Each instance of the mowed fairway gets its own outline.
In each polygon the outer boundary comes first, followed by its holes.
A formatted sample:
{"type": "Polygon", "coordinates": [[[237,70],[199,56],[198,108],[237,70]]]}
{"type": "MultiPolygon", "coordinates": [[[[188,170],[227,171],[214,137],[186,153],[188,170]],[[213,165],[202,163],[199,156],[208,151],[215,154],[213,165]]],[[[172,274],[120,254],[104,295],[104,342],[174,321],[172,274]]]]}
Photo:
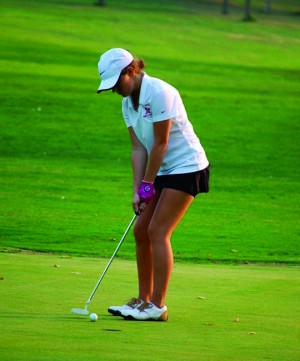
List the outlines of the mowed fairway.
{"type": "Polygon", "coordinates": [[[90,322],[88,318],[75,315],[70,312],[71,307],[84,307],[85,303],[106,263],[104,260],[85,258],[66,258],[55,256],[15,254],[1,254],[0,256],[1,268],[1,289],[0,308],[1,330],[0,357],[1,361],[22,360],[40,361],[45,360],[69,361],[82,360],[128,360],[162,361],[187,360],[224,361],[228,360],[249,361],[298,361],[300,356],[299,339],[299,270],[295,268],[281,267],[194,265],[176,265],[170,287],[168,305],[170,312],[169,322],[164,323],[126,321],[108,314],[106,310],[108,306],[135,294],[135,262],[117,260],[112,266],[90,305],[90,311],[99,313],[99,320],[95,323],[90,322]]]}
{"type": "MultiPolygon", "coordinates": [[[[115,247],[115,240],[132,217],[131,203],[132,187],[129,136],[121,116],[120,97],[112,93],[96,94],[99,83],[97,64],[100,54],[111,47],[123,47],[146,59],[148,74],[165,79],[180,90],[190,119],[206,150],[211,164],[211,193],[197,198],[172,239],[176,259],[193,261],[299,263],[299,131],[300,27],[296,17],[276,14],[268,17],[261,14],[256,23],[241,22],[242,12],[223,17],[216,7],[209,11],[193,2],[170,1],[161,8],[159,1],[148,2],[111,0],[107,7],[94,7],[89,0],[65,1],[3,0],[0,30],[2,46],[0,102],[1,136],[1,196],[2,216],[1,248],[22,248],[47,252],[109,256],[115,247]]],[[[132,242],[125,242],[121,255],[129,259],[135,258],[132,242]]]]}

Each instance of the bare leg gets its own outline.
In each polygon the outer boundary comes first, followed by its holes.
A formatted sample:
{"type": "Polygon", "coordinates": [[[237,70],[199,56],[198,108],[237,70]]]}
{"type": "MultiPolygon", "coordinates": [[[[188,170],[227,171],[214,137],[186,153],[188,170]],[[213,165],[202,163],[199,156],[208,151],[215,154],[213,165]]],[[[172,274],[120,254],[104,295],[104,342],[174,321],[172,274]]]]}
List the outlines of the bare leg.
{"type": "Polygon", "coordinates": [[[167,290],[173,266],[173,256],[172,247],[170,242],[172,233],[186,212],[188,208],[194,199],[192,196],[184,192],[171,189],[164,189],[161,193],[152,217],[148,230],[152,248],[153,288],[152,296],[150,300],[158,307],[163,307],[165,304],[167,290]]]}
{"type": "Polygon", "coordinates": [[[152,247],[148,232],[148,228],[155,208],[157,202],[160,196],[160,192],[157,192],[151,202],[146,208],[145,212],[142,213],[137,219],[136,224],[134,228],[134,234],[136,242],[136,254],[138,275],[139,291],[139,297],[146,302],[149,302],[153,291],[153,274],[152,251],[152,247]]]}

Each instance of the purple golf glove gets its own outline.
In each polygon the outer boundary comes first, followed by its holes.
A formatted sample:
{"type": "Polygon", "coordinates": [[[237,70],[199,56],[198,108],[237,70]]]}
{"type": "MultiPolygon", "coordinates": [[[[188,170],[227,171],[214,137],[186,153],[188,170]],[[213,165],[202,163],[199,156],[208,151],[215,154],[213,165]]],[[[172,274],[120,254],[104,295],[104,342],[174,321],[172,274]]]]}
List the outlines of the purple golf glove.
{"type": "Polygon", "coordinates": [[[147,205],[153,197],[155,193],[154,186],[154,184],[150,182],[142,181],[141,185],[139,189],[138,194],[140,197],[141,204],[145,202],[147,205]]]}

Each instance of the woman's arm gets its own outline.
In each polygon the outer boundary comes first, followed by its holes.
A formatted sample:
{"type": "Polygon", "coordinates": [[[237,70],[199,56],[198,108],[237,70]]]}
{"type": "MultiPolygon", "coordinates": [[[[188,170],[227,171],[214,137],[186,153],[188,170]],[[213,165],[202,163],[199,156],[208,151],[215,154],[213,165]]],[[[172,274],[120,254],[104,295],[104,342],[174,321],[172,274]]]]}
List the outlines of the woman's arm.
{"type": "Polygon", "coordinates": [[[141,205],[141,197],[148,199],[149,193],[140,197],[139,192],[142,182],[153,183],[155,178],[162,163],[165,154],[167,150],[170,130],[171,123],[171,119],[168,120],[157,122],[153,124],[154,136],[154,143],[150,153],[149,159],[148,161],[147,151],[135,134],[131,126],[128,128],[132,145],[132,158],[133,180],[133,189],[134,193],[133,200],[133,207],[136,212],[143,211],[146,204],[143,201],[141,205]]]}
{"type": "Polygon", "coordinates": [[[147,182],[153,182],[155,178],[162,163],[164,157],[167,150],[170,130],[171,124],[171,118],[160,122],[155,122],[153,126],[154,134],[154,143],[149,157],[149,161],[143,180],[147,182]]]}
{"type": "Polygon", "coordinates": [[[135,210],[137,212],[140,199],[139,200],[138,191],[145,174],[147,163],[148,158],[146,149],[138,139],[134,132],[132,127],[128,127],[129,132],[132,146],[132,155],[131,160],[132,158],[133,181],[133,188],[134,198],[133,205],[135,210]]]}

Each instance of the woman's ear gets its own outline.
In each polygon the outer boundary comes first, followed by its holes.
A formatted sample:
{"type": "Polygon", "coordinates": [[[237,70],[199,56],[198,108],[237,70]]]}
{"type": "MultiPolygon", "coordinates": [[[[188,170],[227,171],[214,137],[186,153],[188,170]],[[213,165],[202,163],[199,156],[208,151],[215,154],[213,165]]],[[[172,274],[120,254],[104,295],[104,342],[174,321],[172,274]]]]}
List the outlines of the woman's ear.
{"type": "Polygon", "coordinates": [[[131,76],[132,74],[133,76],[135,72],[133,67],[129,66],[126,70],[128,71],[126,73],[131,76]]]}

